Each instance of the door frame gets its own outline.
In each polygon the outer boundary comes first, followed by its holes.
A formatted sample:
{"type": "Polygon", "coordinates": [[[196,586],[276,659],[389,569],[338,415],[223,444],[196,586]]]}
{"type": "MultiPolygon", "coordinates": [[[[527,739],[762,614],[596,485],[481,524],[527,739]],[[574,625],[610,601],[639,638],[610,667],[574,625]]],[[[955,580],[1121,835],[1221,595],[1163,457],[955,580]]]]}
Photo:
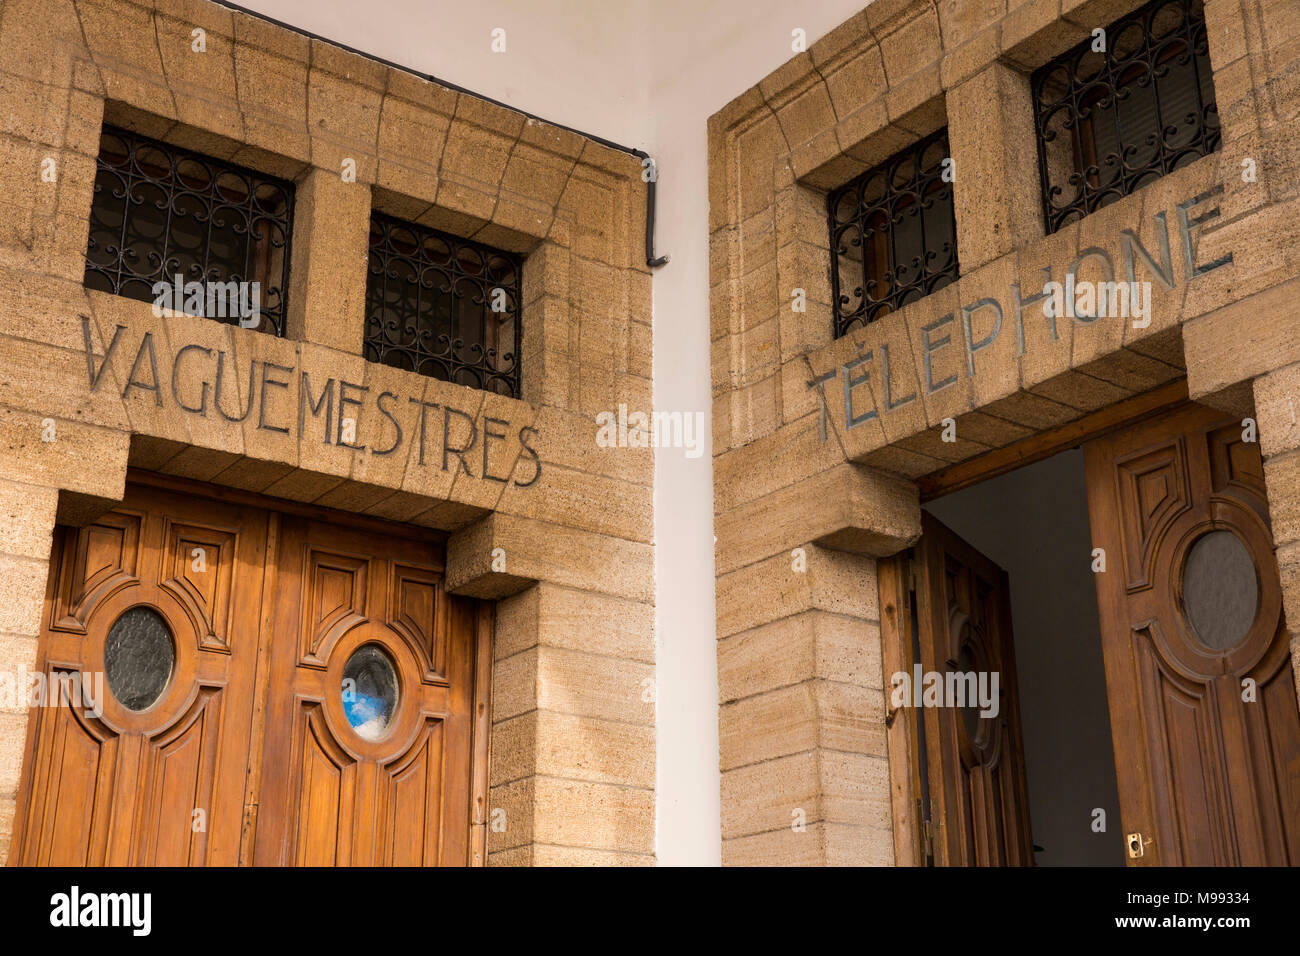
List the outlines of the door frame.
{"type": "MultiPolygon", "coordinates": [[[[274,554],[278,544],[282,515],[289,515],[442,545],[444,557],[448,534],[438,530],[264,495],[131,467],[126,470],[125,483],[263,510],[268,514],[267,554],[274,554]]],[[[475,601],[473,646],[474,650],[470,753],[469,866],[485,866],[487,858],[487,807],[491,750],[491,698],[495,601],[468,599],[475,601]]],[[[262,614],[258,624],[257,653],[253,683],[255,697],[248,758],[244,776],[244,810],[238,858],[240,866],[251,865],[256,834],[255,792],[259,781],[269,682],[269,645],[273,628],[273,599],[278,568],[268,560],[264,567],[262,586],[262,614]]],[[[29,719],[20,773],[14,840],[18,840],[25,806],[31,795],[36,722],[29,719]]],[[[51,559],[42,614],[45,622],[53,612],[54,591],[51,585],[60,563],[51,559]]],[[[11,854],[9,865],[17,865],[17,858],[11,854]]]]}
{"type": "Polygon", "coordinates": [[[916,479],[923,503],[1048,458],[1060,452],[1124,427],[1137,420],[1169,410],[1189,401],[1187,379],[1181,378],[1149,391],[1130,397],[1065,424],[1039,432],[1002,447],[916,479]]]}

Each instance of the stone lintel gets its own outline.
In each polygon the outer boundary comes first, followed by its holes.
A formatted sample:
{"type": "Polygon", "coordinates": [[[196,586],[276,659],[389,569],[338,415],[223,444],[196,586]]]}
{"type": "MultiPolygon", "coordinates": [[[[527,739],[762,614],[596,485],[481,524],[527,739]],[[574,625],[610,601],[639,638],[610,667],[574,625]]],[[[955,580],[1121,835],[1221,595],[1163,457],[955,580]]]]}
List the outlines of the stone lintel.
{"type": "Polygon", "coordinates": [[[1295,278],[1188,321],[1183,325],[1183,339],[1187,368],[1189,399],[1199,401],[1274,370],[1300,361],[1300,337],[1293,317],[1295,303],[1300,294],[1300,278],[1295,278]]]}

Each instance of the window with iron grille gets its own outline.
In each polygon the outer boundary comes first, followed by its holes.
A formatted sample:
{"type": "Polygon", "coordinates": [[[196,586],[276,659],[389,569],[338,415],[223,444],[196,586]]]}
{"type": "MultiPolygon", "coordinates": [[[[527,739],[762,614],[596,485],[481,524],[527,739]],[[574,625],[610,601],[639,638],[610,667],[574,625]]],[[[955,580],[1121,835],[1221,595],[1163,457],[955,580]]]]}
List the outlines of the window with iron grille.
{"type": "Polygon", "coordinates": [[[94,186],[84,283],[86,287],[143,301],[158,302],[157,283],[186,294],[164,298],[165,307],[284,336],[294,187],[291,183],[116,128],[103,128],[94,186]]]}
{"type": "Polygon", "coordinates": [[[831,279],[835,337],[876,320],[957,280],[959,273],[955,236],[953,189],[944,160],[949,157],[947,131],[943,128],[829,194],[828,208],[831,248],[831,279]]]}
{"type": "Polygon", "coordinates": [[[1156,0],[1105,29],[1036,71],[1031,79],[1035,108],[1045,221],[1049,234],[1162,176],[1218,149],[1221,139],[1201,0],[1156,0]]]}
{"type": "Polygon", "coordinates": [[[485,245],[379,214],[371,215],[364,352],[368,360],[512,397],[520,396],[519,356],[522,258],[485,245]]]}

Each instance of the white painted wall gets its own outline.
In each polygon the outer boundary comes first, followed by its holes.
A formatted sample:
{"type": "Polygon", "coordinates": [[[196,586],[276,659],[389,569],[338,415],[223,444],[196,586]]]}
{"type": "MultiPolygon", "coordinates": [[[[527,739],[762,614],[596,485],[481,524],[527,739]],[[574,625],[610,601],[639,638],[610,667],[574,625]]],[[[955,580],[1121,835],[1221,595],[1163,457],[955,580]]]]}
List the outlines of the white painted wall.
{"type": "Polygon", "coordinates": [[[645,0],[349,0],[235,0],[238,5],[323,37],[460,86],[548,120],[648,151],[650,52],[643,35],[645,0]],[[505,29],[506,53],[492,53],[492,29],[505,29]]]}
{"type": "MultiPolygon", "coordinates": [[[[791,31],[802,27],[810,44],[866,5],[864,0],[823,0],[801,4],[783,0],[663,0],[655,4],[647,34],[651,51],[650,148],[659,169],[657,252],[670,254],[673,260],[656,274],[654,285],[654,384],[657,409],[703,410],[710,419],[707,118],[793,56],[791,31]]],[[[656,457],[658,744],[657,841],[660,865],[717,865],[721,863],[714,579],[712,462],[707,456],[690,461],[677,452],[661,450],[656,457]]]]}
{"type": "MultiPolygon", "coordinates": [[[[340,0],[245,0],[244,6],[294,26],[437,77],[546,119],[652,153],[659,167],[657,253],[672,256],[654,279],[654,393],[658,410],[711,413],[709,342],[708,212],[706,118],[792,56],[792,30],[802,28],[810,44],[867,4],[867,0],[657,0],[481,0],[475,3],[416,0],[373,0],[361,5],[340,0]],[[506,29],[506,53],[491,53],[491,30],[506,29]]],[[[657,849],[660,865],[718,865],[721,859],[714,595],[712,463],[708,454],[691,460],[679,449],[657,453],[655,477],[657,680],[657,849]]]]}

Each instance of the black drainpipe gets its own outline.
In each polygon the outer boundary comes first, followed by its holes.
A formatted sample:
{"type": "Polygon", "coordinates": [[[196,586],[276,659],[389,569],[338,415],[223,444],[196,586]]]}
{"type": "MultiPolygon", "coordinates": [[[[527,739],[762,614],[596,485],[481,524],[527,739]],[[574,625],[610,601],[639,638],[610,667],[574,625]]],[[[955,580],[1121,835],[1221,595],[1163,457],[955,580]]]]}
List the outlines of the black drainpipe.
{"type": "Polygon", "coordinates": [[[441,79],[430,74],[424,74],[405,66],[300,28],[225,0],[212,0],[219,5],[275,25],[303,36],[330,44],[351,53],[418,77],[455,91],[502,107],[530,119],[571,132],[606,147],[631,154],[642,160],[643,172],[648,169],[646,209],[645,258],[647,267],[654,269],[664,265],[670,260],[668,255],[654,256],[655,213],[657,166],[646,151],[629,147],[566,125],[549,121],[503,102],[441,79]]]}

